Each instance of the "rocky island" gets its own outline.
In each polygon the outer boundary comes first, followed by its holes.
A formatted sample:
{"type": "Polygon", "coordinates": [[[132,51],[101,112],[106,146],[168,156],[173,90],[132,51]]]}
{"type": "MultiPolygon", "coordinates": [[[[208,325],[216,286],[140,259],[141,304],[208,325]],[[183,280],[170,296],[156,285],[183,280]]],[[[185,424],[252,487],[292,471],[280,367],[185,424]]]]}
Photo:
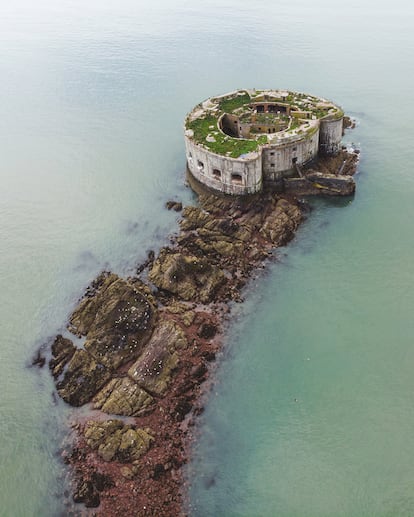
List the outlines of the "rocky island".
{"type": "MultiPolygon", "coordinates": [[[[272,257],[272,252],[292,239],[306,212],[306,204],[292,189],[264,187],[249,195],[226,195],[200,189],[198,180],[190,176],[190,182],[199,193],[197,206],[183,207],[177,202],[170,202],[167,207],[181,213],[178,233],[171,237],[170,245],[148,255],[148,259],[139,267],[135,276],[126,279],[105,270],[90,285],[69,319],[66,332],[55,337],[51,345],[50,370],[55,380],[57,392],[62,399],[75,408],[86,406],[90,411],[72,411],[72,445],[63,451],[63,459],[70,466],[73,502],[69,503],[65,515],[82,515],[82,508],[94,508],[93,515],[108,516],[177,516],[186,514],[183,466],[186,462],[195,419],[203,410],[200,398],[217,353],[222,345],[223,326],[228,321],[231,303],[241,301],[243,289],[254,271],[272,257]]],[[[303,166],[304,174],[324,174],[340,180],[342,176],[352,177],[357,167],[358,153],[340,149],[332,155],[320,154],[303,166]]],[[[329,193],[316,186],[317,193],[329,193]]]]}

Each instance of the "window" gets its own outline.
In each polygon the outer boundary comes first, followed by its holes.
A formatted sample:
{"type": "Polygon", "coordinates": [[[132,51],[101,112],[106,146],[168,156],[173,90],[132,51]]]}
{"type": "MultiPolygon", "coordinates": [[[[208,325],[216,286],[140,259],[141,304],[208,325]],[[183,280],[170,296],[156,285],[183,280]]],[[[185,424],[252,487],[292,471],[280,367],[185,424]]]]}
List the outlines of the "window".
{"type": "Polygon", "coordinates": [[[213,174],[214,178],[219,179],[221,179],[221,171],[218,169],[213,169],[213,174]]]}
{"type": "Polygon", "coordinates": [[[292,158],[292,163],[295,164],[297,163],[297,157],[293,157],[295,158],[292,158]]]}
{"type": "Polygon", "coordinates": [[[203,172],[204,170],[204,166],[203,161],[202,163],[199,159],[197,162],[197,166],[200,171],[203,172]]]}
{"type": "Polygon", "coordinates": [[[234,173],[231,175],[231,179],[233,183],[238,184],[242,184],[242,178],[241,174],[234,173]]]}
{"type": "Polygon", "coordinates": [[[274,152],[270,152],[270,156],[274,156],[275,153],[274,152]]]}
{"type": "Polygon", "coordinates": [[[294,146],[293,151],[296,151],[297,149],[297,147],[295,147],[294,146]]]}
{"type": "Polygon", "coordinates": [[[273,163],[271,163],[271,167],[275,167],[275,164],[273,163]]]}

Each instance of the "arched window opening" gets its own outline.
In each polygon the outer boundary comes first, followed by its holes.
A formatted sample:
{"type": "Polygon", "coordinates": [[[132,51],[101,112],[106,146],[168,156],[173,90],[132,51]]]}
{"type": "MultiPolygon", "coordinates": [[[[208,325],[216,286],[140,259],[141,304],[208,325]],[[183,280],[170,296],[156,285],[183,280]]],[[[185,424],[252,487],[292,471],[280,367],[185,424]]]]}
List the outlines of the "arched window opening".
{"type": "Polygon", "coordinates": [[[201,173],[202,172],[204,171],[204,163],[202,161],[198,160],[197,162],[197,166],[201,173]]]}
{"type": "Polygon", "coordinates": [[[238,184],[242,184],[242,178],[241,174],[234,173],[231,175],[231,179],[233,183],[238,184]]]}
{"type": "Polygon", "coordinates": [[[222,179],[221,178],[222,175],[220,170],[218,169],[213,169],[213,174],[214,178],[218,179],[222,179]]]}

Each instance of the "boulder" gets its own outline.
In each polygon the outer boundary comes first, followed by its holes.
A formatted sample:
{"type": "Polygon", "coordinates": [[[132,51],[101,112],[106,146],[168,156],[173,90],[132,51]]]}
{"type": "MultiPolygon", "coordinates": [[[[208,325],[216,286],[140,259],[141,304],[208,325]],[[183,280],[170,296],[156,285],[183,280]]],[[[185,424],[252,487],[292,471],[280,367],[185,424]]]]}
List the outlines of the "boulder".
{"type": "Polygon", "coordinates": [[[277,200],[277,202],[273,210],[267,215],[261,228],[259,231],[260,235],[273,245],[278,246],[285,244],[291,238],[302,218],[301,210],[295,205],[284,199],[277,200]]]}

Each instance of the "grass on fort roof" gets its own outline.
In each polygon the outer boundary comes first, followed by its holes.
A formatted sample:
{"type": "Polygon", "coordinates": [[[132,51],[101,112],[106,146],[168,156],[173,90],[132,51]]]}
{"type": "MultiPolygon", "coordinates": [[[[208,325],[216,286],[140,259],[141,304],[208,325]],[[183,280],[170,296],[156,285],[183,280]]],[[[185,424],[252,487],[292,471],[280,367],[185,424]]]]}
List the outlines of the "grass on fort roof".
{"type": "Polygon", "coordinates": [[[237,95],[236,97],[222,100],[219,104],[219,109],[226,113],[232,113],[235,109],[239,108],[248,103],[250,103],[251,99],[250,94],[246,93],[242,95],[237,95]]]}
{"type": "Polygon", "coordinates": [[[193,130],[195,141],[202,144],[216,154],[237,158],[242,155],[257,150],[259,144],[267,143],[267,136],[262,136],[257,139],[259,140],[250,140],[230,138],[225,135],[216,129],[216,131],[210,127],[217,128],[217,118],[211,115],[207,115],[203,118],[198,118],[188,123],[187,127],[193,130]],[[205,139],[210,133],[217,140],[214,142],[209,142],[205,139]]]}

